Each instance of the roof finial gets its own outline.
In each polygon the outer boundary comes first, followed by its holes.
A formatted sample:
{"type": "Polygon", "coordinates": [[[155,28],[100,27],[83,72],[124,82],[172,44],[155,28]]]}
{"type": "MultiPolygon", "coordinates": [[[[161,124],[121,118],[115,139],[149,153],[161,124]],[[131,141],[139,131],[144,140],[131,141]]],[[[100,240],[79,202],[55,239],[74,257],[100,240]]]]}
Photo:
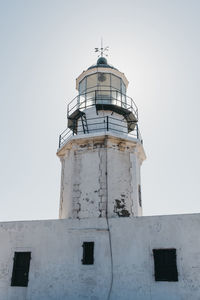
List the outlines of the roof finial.
{"type": "Polygon", "coordinates": [[[109,50],[109,47],[108,46],[104,48],[103,45],[103,38],[101,38],[101,47],[99,48],[95,48],[95,52],[99,53],[98,57],[101,57],[105,56],[103,55],[108,56],[108,55],[104,53],[109,50]]]}

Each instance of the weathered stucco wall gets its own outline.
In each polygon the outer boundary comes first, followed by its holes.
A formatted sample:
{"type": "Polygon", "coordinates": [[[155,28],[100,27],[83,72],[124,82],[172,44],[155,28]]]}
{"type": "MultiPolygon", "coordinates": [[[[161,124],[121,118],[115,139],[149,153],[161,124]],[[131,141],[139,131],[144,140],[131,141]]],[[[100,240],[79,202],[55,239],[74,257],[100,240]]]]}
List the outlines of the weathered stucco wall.
{"type": "Polygon", "coordinates": [[[0,253],[0,300],[56,300],[60,299],[81,300],[85,299],[98,300],[107,300],[111,284],[111,279],[113,274],[113,282],[110,296],[111,300],[161,300],[186,300],[191,299],[198,300],[200,293],[200,241],[199,237],[200,225],[200,214],[192,215],[178,215],[172,216],[115,218],[109,219],[110,236],[105,218],[91,219],[57,220],[16,222],[0,223],[0,238],[1,242],[0,253]],[[177,254],[178,282],[156,282],[154,278],[154,267],[152,251],[155,248],[176,248],[177,254]],[[32,257],[30,267],[28,287],[11,287],[10,282],[13,264],[14,251],[31,251],[32,257]],[[94,265],[82,265],[82,241],[94,241],[94,265]],[[111,262],[111,252],[113,260],[113,268],[111,262]]]}
{"type": "Polygon", "coordinates": [[[120,137],[116,135],[85,135],[71,139],[58,153],[62,163],[61,189],[60,206],[60,218],[84,218],[105,217],[107,202],[108,204],[108,216],[112,217],[125,216],[138,216],[142,215],[142,207],[140,206],[138,188],[140,184],[140,167],[145,156],[141,143],[136,139],[129,139],[125,137],[120,137]]]}
{"type": "Polygon", "coordinates": [[[109,287],[110,277],[110,257],[108,236],[105,219],[90,223],[71,220],[20,222],[0,223],[0,230],[1,249],[0,254],[0,300],[23,300],[28,299],[43,300],[74,299],[87,299],[88,295],[93,299],[100,299],[95,297],[96,294],[106,299],[109,287]],[[13,257],[15,251],[31,251],[32,260],[31,258],[29,277],[29,284],[27,288],[23,287],[10,287],[10,280],[12,275],[13,257]],[[89,241],[95,241],[95,264],[91,266],[81,265],[82,253],[82,244],[84,240],[89,241]],[[101,264],[105,261],[105,265],[101,264]]]}
{"type": "Polygon", "coordinates": [[[137,300],[177,300],[200,299],[200,241],[199,237],[200,223],[200,214],[194,215],[180,215],[152,217],[128,218],[124,218],[119,227],[116,219],[112,219],[111,224],[111,229],[113,240],[113,249],[114,281],[111,300],[128,300],[132,299],[137,300]],[[154,278],[154,265],[152,249],[158,249],[161,248],[176,248],[177,256],[178,282],[156,282],[154,278]],[[120,243],[120,247],[116,245],[120,243]]]}

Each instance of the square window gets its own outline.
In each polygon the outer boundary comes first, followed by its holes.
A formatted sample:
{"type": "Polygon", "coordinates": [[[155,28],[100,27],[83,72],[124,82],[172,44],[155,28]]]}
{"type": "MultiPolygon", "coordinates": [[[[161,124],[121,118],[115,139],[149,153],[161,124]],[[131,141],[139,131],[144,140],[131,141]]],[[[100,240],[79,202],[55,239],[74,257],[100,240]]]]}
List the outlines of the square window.
{"type": "Polygon", "coordinates": [[[13,268],[11,282],[11,286],[16,286],[27,287],[28,285],[28,279],[30,263],[31,256],[31,252],[15,252],[13,260],[14,260],[13,264],[13,268]]]}
{"type": "Polygon", "coordinates": [[[83,246],[82,244],[83,249],[83,253],[82,264],[86,265],[90,265],[94,264],[94,242],[83,242],[83,246]]]}
{"type": "Polygon", "coordinates": [[[155,277],[155,281],[178,281],[178,275],[176,261],[176,249],[153,249],[154,263],[155,277]]]}

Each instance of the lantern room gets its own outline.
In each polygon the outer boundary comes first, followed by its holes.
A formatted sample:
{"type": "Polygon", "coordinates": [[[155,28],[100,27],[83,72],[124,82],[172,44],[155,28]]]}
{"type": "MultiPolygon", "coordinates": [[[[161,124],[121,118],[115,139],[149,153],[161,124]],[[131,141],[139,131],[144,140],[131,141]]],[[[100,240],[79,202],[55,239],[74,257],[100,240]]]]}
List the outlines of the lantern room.
{"type": "Polygon", "coordinates": [[[79,101],[81,103],[88,100],[90,105],[95,99],[97,104],[109,104],[121,106],[126,106],[126,90],[128,85],[128,81],[123,73],[120,72],[115,68],[107,63],[106,57],[100,57],[97,61],[97,63],[88,68],[88,70],[83,72],[76,80],[76,88],[78,91],[80,96],[79,101]]]}
{"type": "Polygon", "coordinates": [[[101,56],[94,65],[90,66],[87,70],[81,73],[76,80],[76,87],[78,94],[72,101],[68,103],[67,113],[68,123],[68,128],[71,132],[65,130],[60,136],[59,143],[59,147],[64,144],[66,140],[71,133],[74,135],[98,132],[112,131],[117,133],[133,134],[138,140],[139,136],[137,121],[138,123],[138,110],[136,105],[132,98],[127,95],[128,80],[125,75],[116,68],[109,64],[108,63],[106,57],[101,56]]]}
{"type": "Polygon", "coordinates": [[[107,60],[103,57],[100,57],[98,60],[96,65],[92,66],[85,72],[83,73],[87,73],[83,79],[81,79],[82,77],[81,75],[77,80],[77,85],[79,93],[79,94],[83,94],[87,92],[93,91],[97,89],[101,89],[106,91],[111,91],[111,90],[120,92],[124,97],[125,99],[126,89],[126,85],[128,85],[128,82],[124,75],[122,79],[122,77],[119,71],[115,68],[107,64],[107,60]],[[102,68],[107,68],[103,70],[102,69],[102,68]],[[114,72],[112,71],[115,70],[114,72]]]}

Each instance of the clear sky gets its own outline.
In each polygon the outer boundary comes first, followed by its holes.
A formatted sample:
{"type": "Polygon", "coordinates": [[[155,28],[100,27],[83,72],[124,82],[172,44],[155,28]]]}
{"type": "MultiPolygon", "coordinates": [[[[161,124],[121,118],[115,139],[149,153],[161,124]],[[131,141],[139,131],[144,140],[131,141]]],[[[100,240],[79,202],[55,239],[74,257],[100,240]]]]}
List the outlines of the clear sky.
{"type": "Polygon", "coordinates": [[[139,109],[139,123],[147,158],[142,167],[142,192],[144,215],[187,213],[200,213],[200,158],[199,123],[200,101],[200,58],[200,0],[123,0],[80,1],[64,0],[0,0],[0,136],[1,140],[0,155],[0,221],[8,220],[43,219],[58,218],[60,180],[60,163],[56,155],[59,134],[67,127],[66,111],[67,103],[76,95],[75,79],[85,69],[97,61],[94,48],[100,46],[100,39],[103,35],[105,46],[109,45],[110,49],[108,61],[125,74],[130,82],[127,94],[133,97],[139,109]]]}

